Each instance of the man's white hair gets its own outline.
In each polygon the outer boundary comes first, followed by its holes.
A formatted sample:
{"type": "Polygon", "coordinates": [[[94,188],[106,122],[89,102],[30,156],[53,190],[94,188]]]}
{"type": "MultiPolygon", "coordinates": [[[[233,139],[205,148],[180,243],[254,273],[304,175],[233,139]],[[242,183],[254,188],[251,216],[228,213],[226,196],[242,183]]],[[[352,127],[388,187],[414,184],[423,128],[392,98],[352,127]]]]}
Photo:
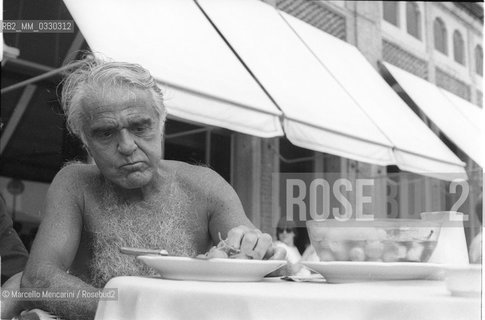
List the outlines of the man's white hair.
{"type": "Polygon", "coordinates": [[[148,70],[137,64],[111,61],[92,57],[87,57],[83,61],[80,66],[71,72],[62,82],[63,86],[61,100],[62,107],[67,118],[67,126],[70,132],[78,137],[86,144],[84,133],[82,129],[84,116],[83,103],[84,99],[96,93],[102,92],[106,90],[134,88],[150,91],[153,101],[153,107],[159,117],[161,130],[163,133],[163,128],[166,117],[166,109],[163,103],[163,95],[155,80],[148,70]]]}

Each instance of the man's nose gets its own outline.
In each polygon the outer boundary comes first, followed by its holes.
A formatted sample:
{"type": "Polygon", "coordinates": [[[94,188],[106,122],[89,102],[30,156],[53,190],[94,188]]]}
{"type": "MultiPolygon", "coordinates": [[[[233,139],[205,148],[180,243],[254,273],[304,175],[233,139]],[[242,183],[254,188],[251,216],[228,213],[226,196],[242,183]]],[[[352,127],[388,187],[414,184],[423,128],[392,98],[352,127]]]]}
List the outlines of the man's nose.
{"type": "Polygon", "coordinates": [[[119,134],[118,147],[119,152],[123,154],[124,155],[131,155],[137,148],[137,147],[136,143],[131,134],[128,130],[124,129],[122,129],[119,134]]]}

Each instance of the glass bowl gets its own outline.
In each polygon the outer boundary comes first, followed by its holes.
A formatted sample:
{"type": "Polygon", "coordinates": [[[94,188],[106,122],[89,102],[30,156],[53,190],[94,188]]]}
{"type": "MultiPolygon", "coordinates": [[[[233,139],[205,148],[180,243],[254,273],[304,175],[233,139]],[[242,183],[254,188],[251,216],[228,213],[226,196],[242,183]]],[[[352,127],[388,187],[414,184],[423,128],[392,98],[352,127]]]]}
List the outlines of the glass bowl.
{"type": "Polygon", "coordinates": [[[427,221],[411,219],[378,219],[370,221],[359,221],[355,220],[343,221],[332,219],[324,220],[311,220],[306,223],[310,240],[318,256],[321,261],[358,261],[401,262],[427,262],[436,247],[442,222],[438,221],[427,221]]]}

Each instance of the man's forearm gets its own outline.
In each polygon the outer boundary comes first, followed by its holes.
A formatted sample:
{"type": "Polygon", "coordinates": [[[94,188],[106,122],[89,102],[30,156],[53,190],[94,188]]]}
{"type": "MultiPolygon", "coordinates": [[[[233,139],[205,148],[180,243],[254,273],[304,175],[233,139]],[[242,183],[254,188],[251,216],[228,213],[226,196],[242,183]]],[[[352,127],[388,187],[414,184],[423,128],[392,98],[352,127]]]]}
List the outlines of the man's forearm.
{"type": "MultiPolygon", "coordinates": [[[[28,289],[42,290],[45,292],[49,290],[54,293],[66,291],[67,292],[95,291],[97,289],[92,286],[56,267],[52,266],[43,266],[34,271],[30,270],[26,270],[21,282],[21,288],[28,289]]],[[[65,319],[78,320],[93,319],[95,314],[99,299],[95,298],[83,299],[85,298],[73,298],[68,300],[62,299],[57,299],[54,294],[52,299],[48,298],[29,302],[29,305],[33,308],[39,308],[50,312],[65,319]]]]}

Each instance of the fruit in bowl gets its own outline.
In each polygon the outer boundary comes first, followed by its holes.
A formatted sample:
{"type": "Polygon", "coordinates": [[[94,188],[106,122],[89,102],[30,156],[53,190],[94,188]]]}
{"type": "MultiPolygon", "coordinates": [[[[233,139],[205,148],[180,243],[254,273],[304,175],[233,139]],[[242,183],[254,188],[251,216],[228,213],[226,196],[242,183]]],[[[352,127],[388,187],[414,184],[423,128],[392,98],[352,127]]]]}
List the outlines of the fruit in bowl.
{"type": "Polygon", "coordinates": [[[315,249],[320,261],[356,261],[360,262],[367,261],[390,262],[427,262],[436,246],[442,223],[438,221],[426,221],[414,219],[378,219],[370,221],[359,221],[355,220],[343,221],[332,219],[314,220],[307,221],[308,232],[311,243],[315,249]]]}

